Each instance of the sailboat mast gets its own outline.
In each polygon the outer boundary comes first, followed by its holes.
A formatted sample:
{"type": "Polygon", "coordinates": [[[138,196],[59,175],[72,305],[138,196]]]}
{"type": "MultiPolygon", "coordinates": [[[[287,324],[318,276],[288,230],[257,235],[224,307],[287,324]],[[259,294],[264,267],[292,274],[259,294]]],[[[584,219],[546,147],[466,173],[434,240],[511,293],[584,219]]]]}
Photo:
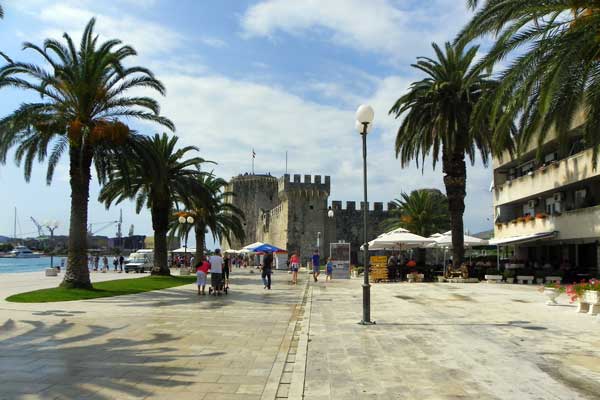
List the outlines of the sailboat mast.
{"type": "Polygon", "coordinates": [[[15,206],[14,211],[14,221],[13,232],[13,236],[16,242],[17,238],[16,230],[17,222],[17,209],[15,206]]]}

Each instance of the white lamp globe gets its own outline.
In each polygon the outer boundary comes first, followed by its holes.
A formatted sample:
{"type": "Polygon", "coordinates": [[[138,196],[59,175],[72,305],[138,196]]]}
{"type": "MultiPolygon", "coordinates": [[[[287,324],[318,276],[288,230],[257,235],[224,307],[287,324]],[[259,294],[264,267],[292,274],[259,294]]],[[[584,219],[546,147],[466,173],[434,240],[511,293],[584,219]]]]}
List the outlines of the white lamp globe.
{"type": "Polygon", "coordinates": [[[194,218],[192,216],[188,216],[187,218],[187,222],[190,224],[193,224],[194,222],[194,218]]]}
{"type": "Polygon", "coordinates": [[[331,209],[329,209],[328,212],[328,214],[327,214],[329,218],[333,218],[334,216],[334,211],[331,209]]]}
{"type": "Polygon", "coordinates": [[[370,124],[373,121],[374,117],[374,112],[373,108],[369,105],[364,105],[364,104],[359,106],[356,112],[356,120],[362,124],[362,123],[366,123],[370,124]]]}
{"type": "Polygon", "coordinates": [[[178,219],[179,223],[183,224],[186,223],[186,218],[182,216],[181,215],[178,219]]]}

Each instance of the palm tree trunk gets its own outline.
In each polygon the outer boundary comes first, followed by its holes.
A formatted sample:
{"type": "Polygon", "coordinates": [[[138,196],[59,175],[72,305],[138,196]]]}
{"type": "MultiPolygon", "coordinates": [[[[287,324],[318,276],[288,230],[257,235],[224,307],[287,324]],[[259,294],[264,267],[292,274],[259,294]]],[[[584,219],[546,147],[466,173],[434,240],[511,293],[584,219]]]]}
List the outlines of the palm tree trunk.
{"type": "Polygon", "coordinates": [[[195,231],[196,249],[195,258],[196,262],[200,262],[203,258],[205,253],[205,242],[206,226],[203,224],[195,224],[194,227],[195,231]]]}
{"type": "Polygon", "coordinates": [[[443,162],[444,182],[449,205],[449,211],[451,220],[453,265],[456,268],[462,264],[464,257],[464,231],[463,218],[465,207],[464,201],[466,194],[466,164],[464,158],[464,152],[460,151],[456,151],[449,154],[444,151],[443,158],[443,162]]]}
{"type": "Polygon", "coordinates": [[[155,205],[151,210],[154,233],[154,266],[151,273],[153,275],[170,275],[170,270],[168,266],[168,242],[167,238],[168,228],[168,219],[170,207],[162,205],[155,205]]]}
{"type": "Polygon", "coordinates": [[[68,260],[64,278],[60,286],[68,288],[92,288],[89,274],[87,256],[87,234],[88,212],[89,188],[91,177],[91,168],[92,156],[87,148],[83,145],[85,147],[77,146],[71,146],[69,151],[70,161],[70,173],[71,203],[68,247],[68,260]]]}

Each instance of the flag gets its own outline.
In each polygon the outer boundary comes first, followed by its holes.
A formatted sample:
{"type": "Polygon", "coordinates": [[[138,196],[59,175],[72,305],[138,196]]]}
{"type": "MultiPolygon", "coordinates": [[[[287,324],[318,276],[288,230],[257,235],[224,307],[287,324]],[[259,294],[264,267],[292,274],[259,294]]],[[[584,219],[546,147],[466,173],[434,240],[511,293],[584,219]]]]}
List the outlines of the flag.
{"type": "Polygon", "coordinates": [[[252,158],[254,159],[256,156],[256,154],[253,148],[252,151],[252,158]]]}

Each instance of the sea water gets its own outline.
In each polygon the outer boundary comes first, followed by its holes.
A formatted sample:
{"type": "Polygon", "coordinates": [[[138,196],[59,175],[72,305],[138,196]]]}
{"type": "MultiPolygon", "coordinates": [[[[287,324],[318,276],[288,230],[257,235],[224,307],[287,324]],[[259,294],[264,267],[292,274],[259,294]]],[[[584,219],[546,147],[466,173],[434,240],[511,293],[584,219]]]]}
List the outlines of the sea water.
{"type": "MultiPolygon", "coordinates": [[[[38,271],[42,271],[45,269],[50,267],[51,263],[51,257],[41,257],[39,258],[0,258],[0,274],[5,273],[33,272],[38,271]]],[[[54,256],[54,266],[61,266],[61,262],[64,258],[66,263],[66,258],[54,256]]]]}

